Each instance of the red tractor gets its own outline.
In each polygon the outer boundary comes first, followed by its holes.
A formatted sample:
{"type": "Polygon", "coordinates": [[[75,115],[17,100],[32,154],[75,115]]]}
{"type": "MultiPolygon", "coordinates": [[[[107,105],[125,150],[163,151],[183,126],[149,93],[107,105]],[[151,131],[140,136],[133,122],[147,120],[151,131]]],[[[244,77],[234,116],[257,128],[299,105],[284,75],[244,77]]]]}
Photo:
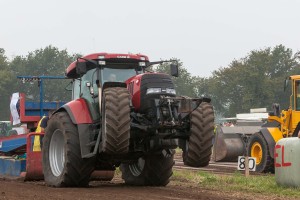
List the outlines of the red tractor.
{"type": "Polygon", "coordinates": [[[179,146],[183,151],[183,160],[186,165],[197,167],[207,166],[210,160],[214,125],[214,112],[209,98],[193,98],[177,96],[173,82],[169,75],[161,73],[145,72],[148,66],[169,62],[172,76],[178,76],[178,66],[176,61],[167,61],[149,62],[148,57],[140,54],[119,54],[97,53],[78,58],[75,62],[70,64],[66,71],[66,77],[73,79],[73,100],[67,103],[59,109],[50,117],[43,142],[43,171],[45,180],[48,185],[59,187],[78,187],[87,186],[90,180],[91,173],[95,170],[115,170],[118,166],[122,173],[122,177],[126,184],[137,185],[164,186],[168,184],[172,173],[174,150],[179,146]]]}

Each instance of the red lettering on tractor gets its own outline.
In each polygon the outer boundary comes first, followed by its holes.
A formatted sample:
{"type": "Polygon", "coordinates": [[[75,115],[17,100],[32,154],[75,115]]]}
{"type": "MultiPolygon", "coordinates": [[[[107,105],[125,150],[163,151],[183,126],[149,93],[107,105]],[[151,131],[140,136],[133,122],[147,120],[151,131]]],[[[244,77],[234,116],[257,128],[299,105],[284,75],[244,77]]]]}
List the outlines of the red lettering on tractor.
{"type": "Polygon", "coordinates": [[[286,167],[291,166],[291,162],[284,162],[284,146],[282,145],[283,146],[279,145],[276,145],[275,148],[274,158],[275,160],[275,167],[286,167]],[[278,163],[276,157],[277,159],[279,155],[276,152],[277,149],[281,149],[281,155],[282,153],[281,157],[282,159],[281,158],[281,163],[278,163]]]}

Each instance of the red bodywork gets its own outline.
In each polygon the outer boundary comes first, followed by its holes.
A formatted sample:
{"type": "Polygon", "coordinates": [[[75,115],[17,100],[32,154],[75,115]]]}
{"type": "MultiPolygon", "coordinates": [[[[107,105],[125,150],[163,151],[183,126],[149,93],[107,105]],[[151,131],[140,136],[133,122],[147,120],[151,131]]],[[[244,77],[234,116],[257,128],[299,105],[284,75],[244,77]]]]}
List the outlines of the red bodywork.
{"type": "Polygon", "coordinates": [[[73,123],[76,124],[90,124],[93,122],[88,106],[86,102],[83,98],[79,98],[81,99],[78,99],[71,101],[63,106],[64,110],[65,108],[71,118],[73,123]]]}
{"type": "Polygon", "coordinates": [[[33,132],[28,134],[27,135],[26,154],[26,169],[25,180],[42,180],[44,179],[42,167],[42,155],[41,151],[33,151],[32,145],[33,137],[36,135],[44,136],[44,133],[37,133],[33,132]]]}
{"type": "Polygon", "coordinates": [[[135,111],[138,111],[140,107],[140,89],[141,79],[143,74],[139,74],[141,75],[137,75],[131,78],[124,82],[127,84],[127,88],[129,91],[131,95],[132,103],[135,109],[135,111]]]}
{"type": "MultiPolygon", "coordinates": [[[[142,74],[140,74],[130,78],[124,82],[127,84],[127,88],[129,91],[131,95],[132,103],[136,111],[138,112],[140,108],[141,98],[141,93],[140,89],[141,85],[141,80],[143,75],[148,74],[146,73],[142,74]]],[[[160,73],[154,73],[157,74],[162,74],[160,73]]]]}

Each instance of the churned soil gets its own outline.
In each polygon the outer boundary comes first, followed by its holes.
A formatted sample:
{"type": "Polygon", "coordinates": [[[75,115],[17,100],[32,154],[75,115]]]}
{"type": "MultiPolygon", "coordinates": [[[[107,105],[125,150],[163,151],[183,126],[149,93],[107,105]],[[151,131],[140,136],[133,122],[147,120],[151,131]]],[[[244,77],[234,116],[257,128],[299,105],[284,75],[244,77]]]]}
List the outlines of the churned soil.
{"type": "Polygon", "coordinates": [[[148,200],[152,199],[163,200],[176,199],[180,200],[183,199],[216,200],[223,200],[248,199],[246,200],[255,199],[262,199],[266,200],[281,199],[285,199],[274,196],[265,196],[257,194],[251,194],[235,192],[225,192],[221,190],[202,188],[195,183],[183,182],[176,180],[171,181],[166,187],[144,187],[126,186],[120,177],[115,177],[111,182],[91,182],[89,188],[57,188],[49,187],[43,182],[25,182],[19,179],[15,180],[4,178],[0,178],[0,200],[4,199],[11,200],[28,199],[32,200],[37,199],[56,199],[77,200],[82,199],[86,200],[91,199],[105,199],[136,200],[148,200]]]}

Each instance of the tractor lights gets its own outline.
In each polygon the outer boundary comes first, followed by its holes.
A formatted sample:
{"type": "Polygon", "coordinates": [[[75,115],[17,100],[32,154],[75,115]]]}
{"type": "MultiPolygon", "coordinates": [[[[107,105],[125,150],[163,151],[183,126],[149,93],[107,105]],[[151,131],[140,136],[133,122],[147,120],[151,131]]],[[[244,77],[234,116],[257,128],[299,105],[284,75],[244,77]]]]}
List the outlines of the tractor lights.
{"type": "Polygon", "coordinates": [[[144,62],[139,62],[139,66],[141,67],[145,67],[146,65],[146,63],[144,62]]]}
{"type": "Polygon", "coordinates": [[[99,65],[105,65],[107,63],[104,61],[99,60],[99,62],[98,60],[99,65]]]}
{"type": "Polygon", "coordinates": [[[176,90],[175,89],[167,88],[166,89],[166,93],[171,94],[177,95],[176,94],[176,90]]]}
{"type": "Polygon", "coordinates": [[[176,95],[176,93],[175,89],[169,88],[164,89],[160,88],[148,88],[146,94],[152,94],[163,93],[172,94],[176,95]]]}
{"type": "Polygon", "coordinates": [[[104,66],[102,65],[106,65],[106,61],[104,61],[105,57],[104,55],[100,55],[99,54],[98,59],[100,59],[98,62],[98,64],[104,66]]]}
{"type": "Polygon", "coordinates": [[[150,94],[161,93],[161,88],[148,88],[146,94],[150,94]]]}

